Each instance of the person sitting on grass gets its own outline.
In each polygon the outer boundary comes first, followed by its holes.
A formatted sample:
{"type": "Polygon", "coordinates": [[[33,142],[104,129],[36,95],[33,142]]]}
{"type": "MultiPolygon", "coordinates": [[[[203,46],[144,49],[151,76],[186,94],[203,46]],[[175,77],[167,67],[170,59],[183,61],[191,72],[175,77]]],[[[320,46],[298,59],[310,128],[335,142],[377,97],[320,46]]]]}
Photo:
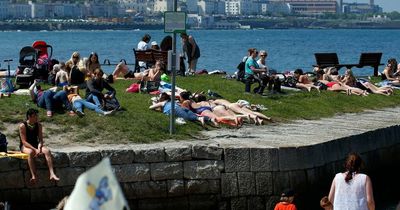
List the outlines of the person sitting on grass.
{"type": "Polygon", "coordinates": [[[116,104],[117,102],[117,108],[115,109],[119,109],[119,103],[115,96],[116,94],[116,90],[111,86],[108,83],[104,78],[103,80],[103,71],[99,68],[94,71],[94,77],[91,79],[87,81],[86,96],[86,100],[90,102],[93,102],[96,106],[104,108],[105,103],[106,105],[106,100],[111,100],[115,101],[116,104]],[[105,89],[109,91],[105,95],[101,92],[105,89]]]}
{"type": "Polygon", "coordinates": [[[260,68],[256,60],[258,53],[257,49],[251,47],[248,51],[250,56],[247,59],[245,63],[245,93],[249,93],[251,88],[251,84],[255,81],[259,83],[259,87],[255,88],[254,91],[256,93],[262,95],[265,88],[268,83],[269,79],[268,75],[266,74],[267,70],[266,68],[260,68]]]}
{"type": "Polygon", "coordinates": [[[59,179],[54,172],[53,165],[52,156],[50,150],[46,147],[44,145],[42,125],[39,121],[38,110],[30,108],[26,113],[26,121],[19,125],[20,149],[22,153],[28,154],[28,163],[31,175],[30,183],[35,184],[37,180],[35,161],[34,159],[42,155],[44,155],[48,166],[50,175],[49,176],[50,181],[59,181],[59,179]]]}
{"type": "Polygon", "coordinates": [[[146,69],[146,70],[142,72],[134,73],[135,72],[129,70],[128,66],[122,62],[119,63],[116,67],[112,74],[115,80],[116,79],[122,74],[123,75],[125,79],[133,79],[142,81],[160,81],[161,75],[165,72],[164,65],[161,60],[157,60],[155,64],[152,68],[146,69]]]}
{"type": "Polygon", "coordinates": [[[396,86],[400,86],[400,80],[399,71],[397,70],[398,66],[397,60],[393,58],[390,58],[383,72],[382,73],[382,80],[386,81],[392,85],[396,86]]]}
{"type": "Polygon", "coordinates": [[[69,78],[68,74],[65,69],[65,63],[63,62],[59,63],[61,64],[57,64],[53,66],[53,70],[54,69],[58,70],[55,77],[55,83],[57,87],[63,87],[67,85],[68,85],[69,78]]]}
{"type": "MultiPolygon", "coordinates": [[[[209,121],[211,121],[209,117],[205,116],[198,116],[190,110],[186,108],[184,108],[175,103],[175,116],[178,117],[182,118],[185,120],[191,121],[195,122],[196,121],[200,122],[203,127],[205,127],[205,123],[209,121]]],[[[159,98],[159,102],[155,103],[149,107],[149,109],[158,110],[162,111],[164,114],[169,115],[171,114],[172,105],[171,101],[171,97],[166,93],[162,93],[159,98]]]]}
{"type": "Polygon", "coordinates": [[[42,90],[41,86],[38,84],[36,80],[34,80],[33,84],[30,86],[29,91],[32,100],[38,107],[45,108],[47,111],[47,116],[51,118],[56,107],[61,105],[61,107],[63,103],[65,109],[67,109],[70,113],[71,115],[73,112],[71,106],[67,98],[67,94],[64,90],[59,91],[55,91],[57,90],[55,89],[42,90]]]}
{"type": "Polygon", "coordinates": [[[297,80],[296,87],[303,90],[308,90],[306,91],[311,92],[312,89],[316,89],[319,93],[320,92],[320,88],[312,83],[306,74],[305,76],[302,69],[296,69],[294,72],[294,78],[297,80]]]}
{"type": "Polygon", "coordinates": [[[88,108],[89,110],[93,110],[97,113],[101,115],[108,115],[112,114],[116,111],[114,110],[108,111],[104,111],[98,106],[81,98],[79,94],[79,89],[77,86],[73,86],[67,87],[69,86],[64,86],[64,90],[69,94],[67,96],[69,101],[72,105],[75,110],[75,113],[80,117],[86,116],[85,115],[84,111],[83,113],[83,108],[88,108]]]}

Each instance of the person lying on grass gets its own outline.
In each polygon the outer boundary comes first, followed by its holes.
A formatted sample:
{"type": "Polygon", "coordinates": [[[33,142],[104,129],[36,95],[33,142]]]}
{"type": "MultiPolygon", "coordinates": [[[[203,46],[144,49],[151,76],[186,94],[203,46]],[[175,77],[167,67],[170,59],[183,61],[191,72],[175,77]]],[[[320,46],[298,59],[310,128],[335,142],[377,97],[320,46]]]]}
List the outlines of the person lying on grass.
{"type": "Polygon", "coordinates": [[[64,90],[69,94],[67,96],[74,109],[76,114],[80,117],[86,116],[85,115],[84,111],[83,113],[83,108],[88,108],[89,110],[93,110],[97,113],[104,116],[104,115],[108,115],[112,114],[117,110],[103,111],[100,106],[96,106],[95,104],[81,98],[79,94],[79,90],[78,86],[64,86],[64,90]]]}
{"type": "MultiPolygon", "coordinates": [[[[175,103],[174,110],[175,108],[175,116],[178,117],[182,118],[185,120],[196,122],[194,121],[199,121],[204,128],[206,122],[211,122],[210,118],[206,116],[198,116],[187,108],[184,108],[175,103]]],[[[158,110],[162,111],[164,114],[169,115],[171,114],[172,105],[171,101],[171,97],[166,93],[162,93],[159,98],[159,102],[155,103],[149,107],[149,109],[158,110]]]]}
{"type": "Polygon", "coordinates": [[[198,98],[192,98],[190,92],[182,92],[180,95],[180,99],[182,106],[188,109],[189,109],[195,113],[202,116],[206,116],[214,120],[215,121],[214,125],[217,126],[221,123],[234,127],[239,127],[242,125],[242,121],[240,117],[235,115],[234,113],[229,113],[225,110],[223,110],[215,104],[213,104],[210,102],[206,101],[206,99],[204,95],[197,94],[193,95],[198,98]],[[201,100],[198,99],[200,98],[201,100]],[[195,100],[197,99],[198,101],[195,100]]]}
{"type": "Polygon", "coordinates": [[[308,77],[308,76],[303,74],[303,70],[301,69],[296,69],[294,72],[294,78],[297,80],[296,87],[297,88],[304,90],[306,90],[309,92],[311,92],[312,89],[316,89],[319,93],[320,92],[320,88],[312,83],[308,77]]]}
{"type": "Polygon", "coordinates": [[[357,88],[367,91],[370,93],[379,94],[388,96],[392,94],[393,94],[393,89],[390,87],[378,87],[367,81],[362,79],[356,79],[351,69],[347,69],[344,76],[341,80],[342,83],[350,87],[357,88]]]}

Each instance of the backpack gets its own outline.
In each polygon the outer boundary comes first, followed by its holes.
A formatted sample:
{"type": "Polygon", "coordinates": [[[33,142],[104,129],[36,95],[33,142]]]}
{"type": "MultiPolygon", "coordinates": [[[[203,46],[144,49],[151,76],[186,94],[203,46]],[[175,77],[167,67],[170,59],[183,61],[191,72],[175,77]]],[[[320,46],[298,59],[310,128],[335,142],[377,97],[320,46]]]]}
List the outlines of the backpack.
{"type": "Polygon", "coordinates": [[[237,70],[237,81],[243,81],[245,76],[245,63],[246,62],[242,61],[237,65],[238,72],[237,70]]]}
{"type": "Polygon", "coordinates": [[[2,133],[0,131],[0,152],[4,152],[7,153],[7,144],[8,144],[6,136],[2,133]]]}
{"type": "Polygon", "coordinates": [[[114,110],[118,110],[120,109],[120,105],[118,101],[114,96],[113,98],[109,99],[105,99],[104,101],[103,110],[108,111],[114,110]]]}

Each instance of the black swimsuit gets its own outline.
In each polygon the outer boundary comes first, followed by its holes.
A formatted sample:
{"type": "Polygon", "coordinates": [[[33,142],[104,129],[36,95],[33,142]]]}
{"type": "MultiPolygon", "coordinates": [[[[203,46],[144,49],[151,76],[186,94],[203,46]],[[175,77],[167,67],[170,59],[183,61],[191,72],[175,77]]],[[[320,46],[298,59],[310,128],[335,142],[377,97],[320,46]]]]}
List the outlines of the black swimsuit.
{"type": "MultiPolygon", "coordinates": [[[[27,123],[28,122],[24,122],[24,123],[26,130],[26,141],[30,144],[35,148],[38,148],[39,141],[38,140],[39,128],[39,124],[37,123],[34,124],[33,128],[29,128],[29,127],[27,123]]],[[[22,152],[22,146],[23,146],[21,138],[21,135],[20,138],[20,149],[22,152]]]]}

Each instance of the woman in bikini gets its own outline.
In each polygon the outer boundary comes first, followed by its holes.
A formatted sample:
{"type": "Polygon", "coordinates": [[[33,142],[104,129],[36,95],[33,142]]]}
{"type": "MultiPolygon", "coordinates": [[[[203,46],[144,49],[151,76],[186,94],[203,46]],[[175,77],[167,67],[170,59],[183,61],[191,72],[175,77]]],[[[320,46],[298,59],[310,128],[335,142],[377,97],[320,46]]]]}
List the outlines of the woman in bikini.
{"type": "Polygon", "coordinates": [[[393,93],[393,89],[389,87],[378,87],[374,85],[367,81],[361,80],[357,80],[353,73],[351,69],[347,69],[346,71],[343,79],[341,79],[341,82],[349,87],[358,88],[362,90],[366,90],[373,93],[378,94],[389,96],[390,95],[393,93]]]}
{"type": "Polygon", "coordinates": [[[383,72],[382,73],[382,80],[386,80],[391,83],[391,84],[396,86],[400,86],[400,78],[398,75],[398,71],[397,71],[398,65],[397,60],[393,58],[390,58],[383,72]],[[396,74],[397,73],[397,76],[396,74]]]}
{"type": "Polygon", "coordinates": [[[252,121],[257,125],[261,125],[263,124],[263,120],[271,120],[271,118],[264,115],[264,114],[257,112],[255,112],[251,110],[244,106],[237,103],[233,103],[228,101],[229,100],[221,99],[216,99],[212,101],[212,102],[218,105],[223,105],[226,109],[230,110],[235,113],[245,115],[249,115],[252,121]]]}

